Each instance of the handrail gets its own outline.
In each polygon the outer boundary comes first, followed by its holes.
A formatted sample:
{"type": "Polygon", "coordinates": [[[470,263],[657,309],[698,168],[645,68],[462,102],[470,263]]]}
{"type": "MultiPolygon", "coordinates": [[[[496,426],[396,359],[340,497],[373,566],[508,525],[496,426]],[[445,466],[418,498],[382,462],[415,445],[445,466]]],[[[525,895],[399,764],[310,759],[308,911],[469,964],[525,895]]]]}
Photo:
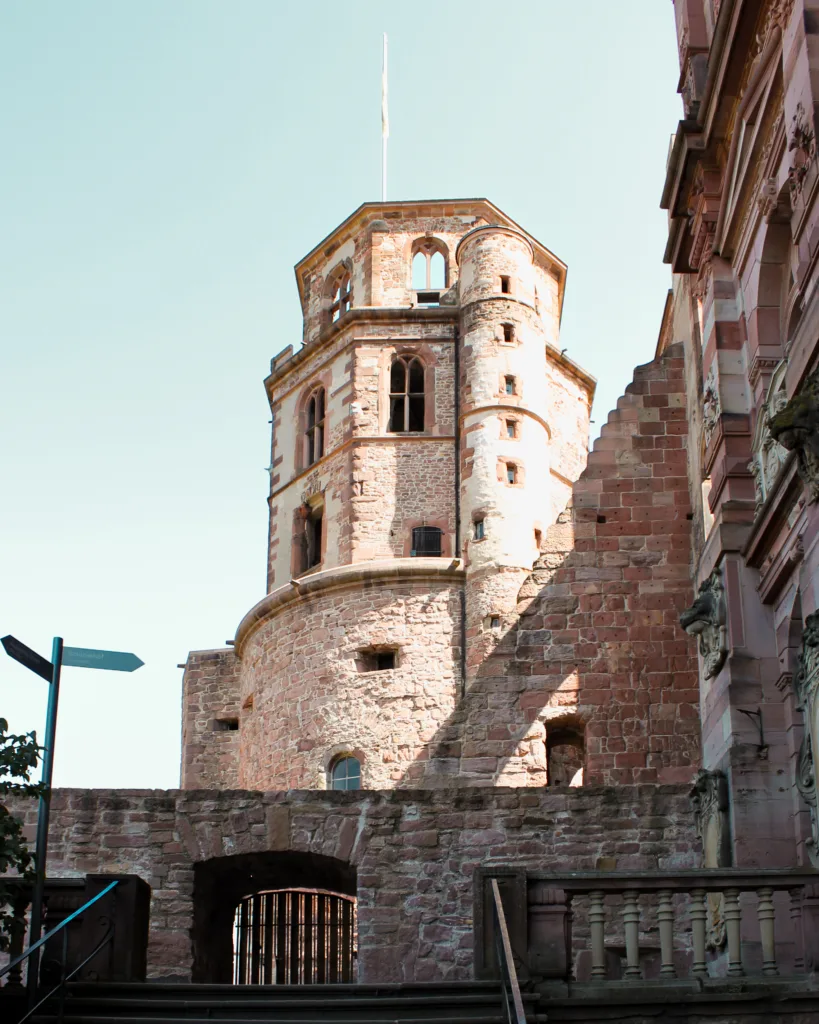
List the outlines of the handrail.
{"type": "Polygon", "coordinates": [[[73,920],[89,908],[119,884],[119,880],[115,880],[88,901],[81,907],[67,917],[51,930],[30,946],[22,953],[0,970],[0,978],[26,959],[73,920]]]}
{"type": "Polygon", "coordinates": [[[505,917],[497,881],[490,878],[494,903],[495,921],[495,939],[498,962],[502,976],[502,982],[507,1021],[511,1024],[526,1024],[526,1019],[505,917]],[[507,981],[511,994],[511,1006],[509,993],[507,989],[507,981]]]}
{"type": "MultiPolygon", "coordinates": [[[[59,1024],[63,1021],[64,1013],[65,989],[66,984],[88,964],[112,939],[114,931],[113,924],[108,930],[106,934],[90,955],[85,958],[82,962],[69,973],[63,975],[57,985],[27,1011],[17,1024],[24,1024],[43,1004],[47,1002],[59,991],[61,992],[58,1020],[59,1024]]],[[[63,932],[63,972],[65,969],[67,946],[66,939],[67,933],[63,932]]]]}

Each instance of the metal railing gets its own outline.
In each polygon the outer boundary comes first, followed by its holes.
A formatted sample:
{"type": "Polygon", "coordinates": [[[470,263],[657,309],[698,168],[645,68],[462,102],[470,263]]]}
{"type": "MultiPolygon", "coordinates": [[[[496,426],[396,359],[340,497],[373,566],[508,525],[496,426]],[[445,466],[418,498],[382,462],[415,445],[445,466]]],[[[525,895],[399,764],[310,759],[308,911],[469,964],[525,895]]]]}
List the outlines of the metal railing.
{"type": "Polygon", "coordinates": [[[743,909],[752,911],[752,902],[740,896],[751,893],[755,900],[762,976],[778,976],[774,893],[787,893],[794,972],[801,973],[805,966],[802,924],[802,906],[805,886],[819,883],[818,872],[798,869],[705,869],[670,872],[587,871],[561,874],[536,872],[529,874],[530,906],[540,902],[539,888],[545,893],[563,890],[567,909],[566,961],[570,978],[573,955],[572,920],[577,914],[576,899],[581,898],[588,902],[581,916],[587,923],[592,981],[607,978],[606,942],[608,917],[621,916],[615,930],[625,943],[625,980],[642,978],[643,973],[640,956],[641,896],[643,917],[649,917],[659,936],[660,958],[659,979],[676,979],[675,953],[689,956],[691,977],[709,977],[707,947],[716,920],[720,934],[718,946],[725,951],[729,978],[747,974],[743,959],[743,909]],[[687,940],[685,949],[675,947],[674,937],[687,940]],[[682,912],[690,923],[690,930],[680,927],[682,912]]]}
{"type": "Polygon", "coordinates": [[[527,1024],[506,921],[497,880],[490,878],[493,899],[495,947],[504,1000],[505,1017],[508,1024],[527,1024]]]}
{"type": "MultiPolygon", "coordinates": [[[[59,993],[57,1020],[58,1024],[62,1024],[64,1013],[65,992],[67,983],[100,953],[102,949],[112,941],[114,933],[114,924],[112,923],[104,936],[91,953],[83,959],[80,964],[67,971],[68,949],[68,926],[116,887],[120,881],[115,880],[62,921],[0,970],[0,978],[14,971],[18,971],[24,962],[61,932],[62,954],[60,968],[60,978],[57,984],[44,995],[31,1005],[17,1024],[23,1024],[45,1003],[59,993]]],[[[34,1000],[39,991],[35,981],[30,984],[29,991],[35,993],[34,1000]]]]}

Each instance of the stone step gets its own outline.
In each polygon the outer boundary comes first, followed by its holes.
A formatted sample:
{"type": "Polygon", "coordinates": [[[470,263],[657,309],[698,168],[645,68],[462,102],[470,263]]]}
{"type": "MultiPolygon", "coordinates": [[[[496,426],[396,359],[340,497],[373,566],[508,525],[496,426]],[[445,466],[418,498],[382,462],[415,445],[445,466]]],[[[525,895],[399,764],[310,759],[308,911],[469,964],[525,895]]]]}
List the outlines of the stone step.
{"type": "MultiPolygon", "coordinates": [[[[65,1002],[64,1024],[201,1024],[223,1021],[227,1024],[257,1024],[261,1020],[283,1024],[333,1024],[421,1024],[463,1024],[464,1020],[477,1024],[504,1024],[503,1003],[500,986],[494,982],[371,985],[251,986],[143,983],[71,983],[65,1002]]],[[[534,993],[524,994],[529,1024],[546,1019],[535,1012],[540,998],[534,993]]],[[[42,1014],[33,1019],[40,1024],[51,1024],[55,1016],[42,1014]]]]}

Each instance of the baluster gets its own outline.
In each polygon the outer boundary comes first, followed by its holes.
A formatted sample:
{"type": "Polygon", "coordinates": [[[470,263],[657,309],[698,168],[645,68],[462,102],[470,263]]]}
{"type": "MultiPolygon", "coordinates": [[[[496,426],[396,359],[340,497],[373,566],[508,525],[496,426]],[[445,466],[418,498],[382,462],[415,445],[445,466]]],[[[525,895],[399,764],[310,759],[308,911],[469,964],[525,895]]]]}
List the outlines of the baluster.
{"type": "Polygon", "coordinates": [[[630,978],[641,977],[639,954],[639,921],[640,917],[639,904],[639,893],[631,891],[624,893],[624,905],[623,914],[626,950],[626,964],[625,977],[630,978]]]}
{"type": "Polygon", "coordinates": [[[672,890],[663,890],[658,893],[659,904],[658,909],[658,917],[661,951],[661,960],[660,977],[676,977],[673,959],[673,926],[674,916],[672,890]]]}
{"type": "Polygon", "coordinates": [[[741,949],[740,932],[741,910],[739,902],[739,889],[726,889],[723,894],[724,898],[724,913],[726,926],[728,961],[728,976],[740,976],[744,974],[741,959],[741,949]]]}
{"type": "Polygon", "coordinates": [[[763,960],[762,969],[763,975],[778,975],[776,959],[774,924],[775,914],[772,888],[766,887],[758,890],[758,913],[763,960]]]}
{"type": "Polygon", "coordinates": [[[794,972],[804,971],[805,964],[804,959],[804,940],[802,916],[803,887],[789,889],[790,903],[790,913],[794,944],[794,972]]]}
{"type": "MultiPolygon", "coordinates": [[[[13,919],[10,930],[9,960],[13,960],[23,952],[25,942],[26,926],[26,911],[29,901],[27,896],[23,898],[15,900],[12,904],[13,919]]],[[[8,973],[5,987],[22,988],[23,964],[19,964],[8,973]]]]}
{"type": "Polygon", "coordinates": [[[573,894],[567,891],[565,895],[566,900],[565,935],[566,957],[566,980],[569,981],[575,980],[573,953],[573,894]]]}
{"type": "Polygon", "coordinates": [[[604,925],[605,919],[604,893],[600,891],[594,891],[589,894],[590,903],[589,910],[589,916],[591,939],[592,968],[591,973],[591,978],[606,978],[604,925]]]}
{"type": "Polygon", "coordinates": [[[693,950],[693,960],[691,972],[693,976],[708,977],[708,971],[706,961],[706,922],[707,918],[706,895],[705,891],[701,889],[691,890],[691,904],[690,913],[692,924],[693,950]]]}

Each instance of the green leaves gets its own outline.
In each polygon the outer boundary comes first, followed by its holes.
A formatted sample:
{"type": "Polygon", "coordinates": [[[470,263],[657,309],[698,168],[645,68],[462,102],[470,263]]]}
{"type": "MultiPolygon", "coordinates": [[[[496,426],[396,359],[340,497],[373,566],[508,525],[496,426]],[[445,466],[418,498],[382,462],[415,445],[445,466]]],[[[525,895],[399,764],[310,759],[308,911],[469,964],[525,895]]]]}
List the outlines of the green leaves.
{"type": "MultiPolygon", "coordinates": [[[[22,823],[0,802],[0,951],[8,951],[12,934],[23,927],[29,887],[34,881],[35,870],[33,858],[25,843],[22,823]]],[[[5,796],[20,797],[38,797],[44,790],[43,784],[32,782],[32,776],[39,762],[42,749],[38,744],[35,731],[20,735],[8,733],[8,721],[0,717],[0,799],[5,796]]]]}

